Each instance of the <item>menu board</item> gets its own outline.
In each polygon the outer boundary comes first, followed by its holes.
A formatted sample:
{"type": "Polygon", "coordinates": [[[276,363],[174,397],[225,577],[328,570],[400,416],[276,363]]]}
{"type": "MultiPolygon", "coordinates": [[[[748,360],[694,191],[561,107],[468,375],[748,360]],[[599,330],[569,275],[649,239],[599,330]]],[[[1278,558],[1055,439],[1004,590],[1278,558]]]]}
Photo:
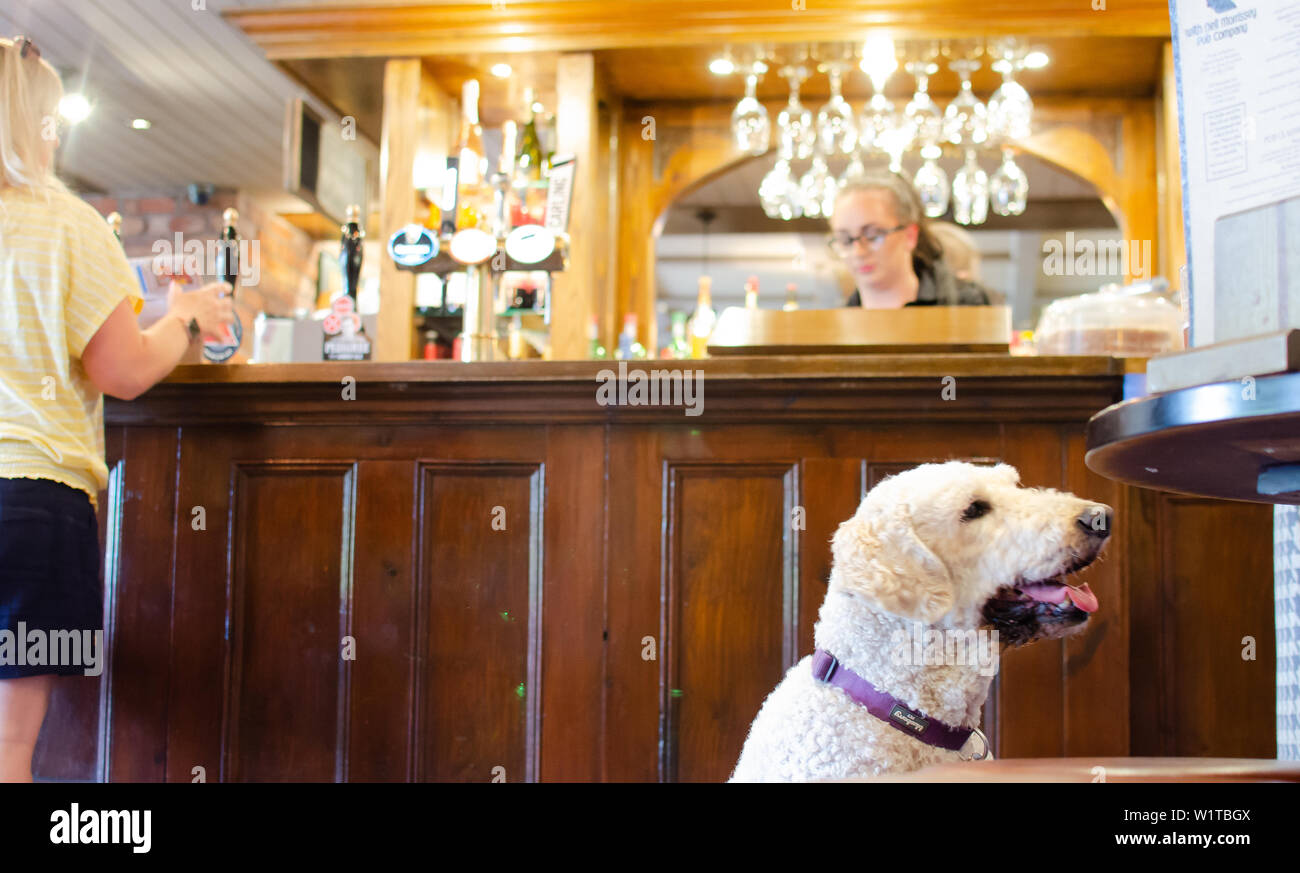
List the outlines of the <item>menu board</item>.
{"type": "Polygon", "coordinates": [[[1191,313],[1191,345],[1197,346],[1300,327],[1300,262],[1287,264],[1286,253],[1300,251],[1300,49],[1300,0],[1170,0],[1171,24],[1178,83],[1180,138],[1191,313]]]}

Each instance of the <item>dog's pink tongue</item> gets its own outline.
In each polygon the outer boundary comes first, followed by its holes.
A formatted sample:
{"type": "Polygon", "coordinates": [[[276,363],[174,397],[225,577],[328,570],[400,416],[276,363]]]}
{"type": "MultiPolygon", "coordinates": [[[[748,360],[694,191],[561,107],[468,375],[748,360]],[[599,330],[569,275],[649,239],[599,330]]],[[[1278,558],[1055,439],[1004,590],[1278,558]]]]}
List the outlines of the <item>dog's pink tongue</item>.
{"type": "Polygon", "coordinates": [[[1067,594],[1074,606],[1086,612],[1091,613],[1097,611],[1099,607],[1099,603],[1096,596],[1090,589],[1088,585],[1085,583],[1077,588],[1071,587],[1067,587],[1067,594]]]}

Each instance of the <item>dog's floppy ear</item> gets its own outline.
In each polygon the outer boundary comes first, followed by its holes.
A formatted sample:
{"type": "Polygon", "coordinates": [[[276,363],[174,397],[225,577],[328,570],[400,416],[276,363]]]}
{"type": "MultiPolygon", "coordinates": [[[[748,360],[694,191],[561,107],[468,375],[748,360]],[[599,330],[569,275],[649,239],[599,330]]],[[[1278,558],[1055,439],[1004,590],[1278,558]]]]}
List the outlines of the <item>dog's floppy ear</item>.
{"type": "Polygon", "coordinates": [[[888,515],[859,514],[841,524],[833,538],[833,582],[837,581],[848,590],[866,597],[885,612],[930,624],[938,620],[952,608],[955,594],[951,577],[945,565],[915,534],[908,512],[902,507],[897,507],[888,515]]]}

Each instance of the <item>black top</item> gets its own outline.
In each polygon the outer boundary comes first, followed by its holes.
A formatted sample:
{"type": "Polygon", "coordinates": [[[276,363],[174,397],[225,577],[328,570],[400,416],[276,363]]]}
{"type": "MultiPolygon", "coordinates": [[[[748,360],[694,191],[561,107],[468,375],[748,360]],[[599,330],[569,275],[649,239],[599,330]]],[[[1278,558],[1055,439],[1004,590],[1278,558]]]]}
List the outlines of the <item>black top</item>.
{"type": "MultiPolygon", "coordinates": [[[[914,258],[913,266],[919,281],[916,299],[903,305],[908,306],[943,305],[992,305],[993,295],[987,289],[975,282],[955,277],[944,261],[940,260],[930,263],[914,258]]],[[[846,302],[846,306],[862,306],[859,292],[855,289],[846,302]]]]}

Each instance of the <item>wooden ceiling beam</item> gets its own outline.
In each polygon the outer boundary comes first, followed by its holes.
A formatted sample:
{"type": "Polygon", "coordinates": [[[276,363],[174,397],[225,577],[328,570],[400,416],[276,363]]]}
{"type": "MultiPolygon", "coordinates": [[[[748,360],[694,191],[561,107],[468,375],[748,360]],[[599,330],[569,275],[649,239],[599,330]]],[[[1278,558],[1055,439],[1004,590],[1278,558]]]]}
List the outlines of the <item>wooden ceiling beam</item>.
{"type": "Polygon", "coordinates": [[[958,38],[1004,34],[1024,36],[1170,36],[1168,0],[1100,0],[1107,8],[1095,10],[1089,0],[937,0],[658,0],[564,0],[499,0],[495,3],[445,0],[400,6],[341,5],[322,8],[304,7],[232,9],[222,13],[273,59],[373,56],[405,57],[480,52],[588,51],[623,48],[735,43],[843,42],[859,39],[869,30],[888,29],[897,38],[958,38]]]}

